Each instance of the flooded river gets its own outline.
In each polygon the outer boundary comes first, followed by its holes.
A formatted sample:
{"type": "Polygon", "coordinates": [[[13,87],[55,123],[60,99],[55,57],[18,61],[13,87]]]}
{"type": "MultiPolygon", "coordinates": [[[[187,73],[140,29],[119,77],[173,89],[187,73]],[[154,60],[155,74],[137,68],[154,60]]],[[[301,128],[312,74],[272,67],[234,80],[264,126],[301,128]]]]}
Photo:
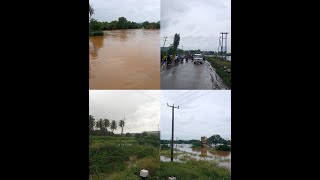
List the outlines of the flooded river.
{"type": "MultiPolygon", "coordinates": [[[[231,152],[225,151],[216,151],[212,149],[208,148],[192,148],[192,144],[180,144],[176,145],[173,146],[179,151],[174,151],[174,153],[180,154],[174,158],[174,161],[181,162],[185,161],[183,159],[187,156],[191,158],[192,159],[198,160],[215,161],[221,166],[226,168],[231,169],[231,152]]],[[[172,160],[168,157],[164,156],[160,156],[160,160],[163,161],[169,161],[172,160]]]]}
{"type": "Polygon", "coordinates": [[[106,31],[104,36],[89,37],[89,88],[92,89],[160,89],[160,58],[159,43],[160,41],[159,30],[130,29],[132,30],[120,30],[106,31]]]}

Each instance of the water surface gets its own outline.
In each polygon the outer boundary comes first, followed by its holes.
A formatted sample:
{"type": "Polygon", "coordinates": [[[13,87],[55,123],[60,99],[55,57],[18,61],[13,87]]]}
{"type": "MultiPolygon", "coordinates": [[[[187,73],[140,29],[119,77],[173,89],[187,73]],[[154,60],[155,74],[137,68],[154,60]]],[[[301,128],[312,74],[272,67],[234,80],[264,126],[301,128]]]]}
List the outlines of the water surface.
{"type": "Polygon", "coordinates": [[[160,56],[159,45],[160,39],[158,30],[131,29],[133,30],[120,30],[106,31],[104,36],[89,37],[89,88],[92,89],[160,89],[160,56]]]}

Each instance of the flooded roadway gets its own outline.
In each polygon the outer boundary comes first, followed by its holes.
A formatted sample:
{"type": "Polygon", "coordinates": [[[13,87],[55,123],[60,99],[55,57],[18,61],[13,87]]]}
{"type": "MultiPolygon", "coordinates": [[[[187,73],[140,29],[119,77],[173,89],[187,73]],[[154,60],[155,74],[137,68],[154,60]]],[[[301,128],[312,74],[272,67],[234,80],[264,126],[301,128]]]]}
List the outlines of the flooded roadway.
{"type": "Polygon", "coordinates": [[[225,90],[229,88],[224,84],[222,79],[218,76],[213,67],[206,61],[202,64],[197,65],[193,64],[194,63],[190,61],[186,62],[184,59],[184,63],[179,63],[179,64],[166,67],[166,65],[162,65],[161,70],[161,89],[188,89],[193,90],[198,89],[209,90],[214,89],[225,90]]]}
{"type": "Polygon", "coordinates": [[[89,89],[160,89],[160,68],[159,70],[160,58],[159,43],[160,41],[159,30],[131,29],[129,30],[120,30],[106,31],[104,36],[89,37],[89,89]]]}
{"type": "MultiPolygon", "coordinates": [[[[186,161],[184,160],[186,156],[191,159],[198,160],[209,161],[213,161],[217,162],[219,166],[224,167],[231,170],[231,152],[227,151],[214,151],[216,150],[209,151],[210,148],[192,148],[192,144],[177,144],[179,145],[174,145],[175,150],[174,153],[183,153],[174,157],[173,161],[178,162],[182,162],[186,161]]],[[[160,160],[166,162],[172,161],[169,157],[161,156],[160,156],[160,160]]]]}

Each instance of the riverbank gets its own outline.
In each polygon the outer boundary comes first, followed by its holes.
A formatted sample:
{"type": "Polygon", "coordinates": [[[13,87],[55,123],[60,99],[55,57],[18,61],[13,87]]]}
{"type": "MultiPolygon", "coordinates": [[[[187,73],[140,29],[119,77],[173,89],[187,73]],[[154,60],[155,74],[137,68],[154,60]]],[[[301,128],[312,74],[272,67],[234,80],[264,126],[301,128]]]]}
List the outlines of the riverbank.
{"type": "Polygon", "coordinates": [[[210,63],[212,67],[214,67],[216,72],[224,82],[226,86],[228,86],[229,89],[231,89],[231,61],[228,61],[217,59],[213,57],[206,57],[206,60],[210,63]]]}

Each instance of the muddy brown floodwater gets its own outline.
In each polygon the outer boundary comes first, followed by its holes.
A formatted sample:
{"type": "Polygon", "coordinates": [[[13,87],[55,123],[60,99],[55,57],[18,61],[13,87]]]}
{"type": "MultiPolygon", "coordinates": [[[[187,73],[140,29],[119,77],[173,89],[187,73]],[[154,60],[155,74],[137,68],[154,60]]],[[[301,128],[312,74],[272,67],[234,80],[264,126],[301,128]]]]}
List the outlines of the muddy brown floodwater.
{"type": "Polygon", "coordinates": [[[89,88],[92,89],[160,89],[160,54],[159,45],[160,41],[159,30],[131,29],[133,30],[120,30],[106,31],[104,36],[89,37],[89,88]]]}

